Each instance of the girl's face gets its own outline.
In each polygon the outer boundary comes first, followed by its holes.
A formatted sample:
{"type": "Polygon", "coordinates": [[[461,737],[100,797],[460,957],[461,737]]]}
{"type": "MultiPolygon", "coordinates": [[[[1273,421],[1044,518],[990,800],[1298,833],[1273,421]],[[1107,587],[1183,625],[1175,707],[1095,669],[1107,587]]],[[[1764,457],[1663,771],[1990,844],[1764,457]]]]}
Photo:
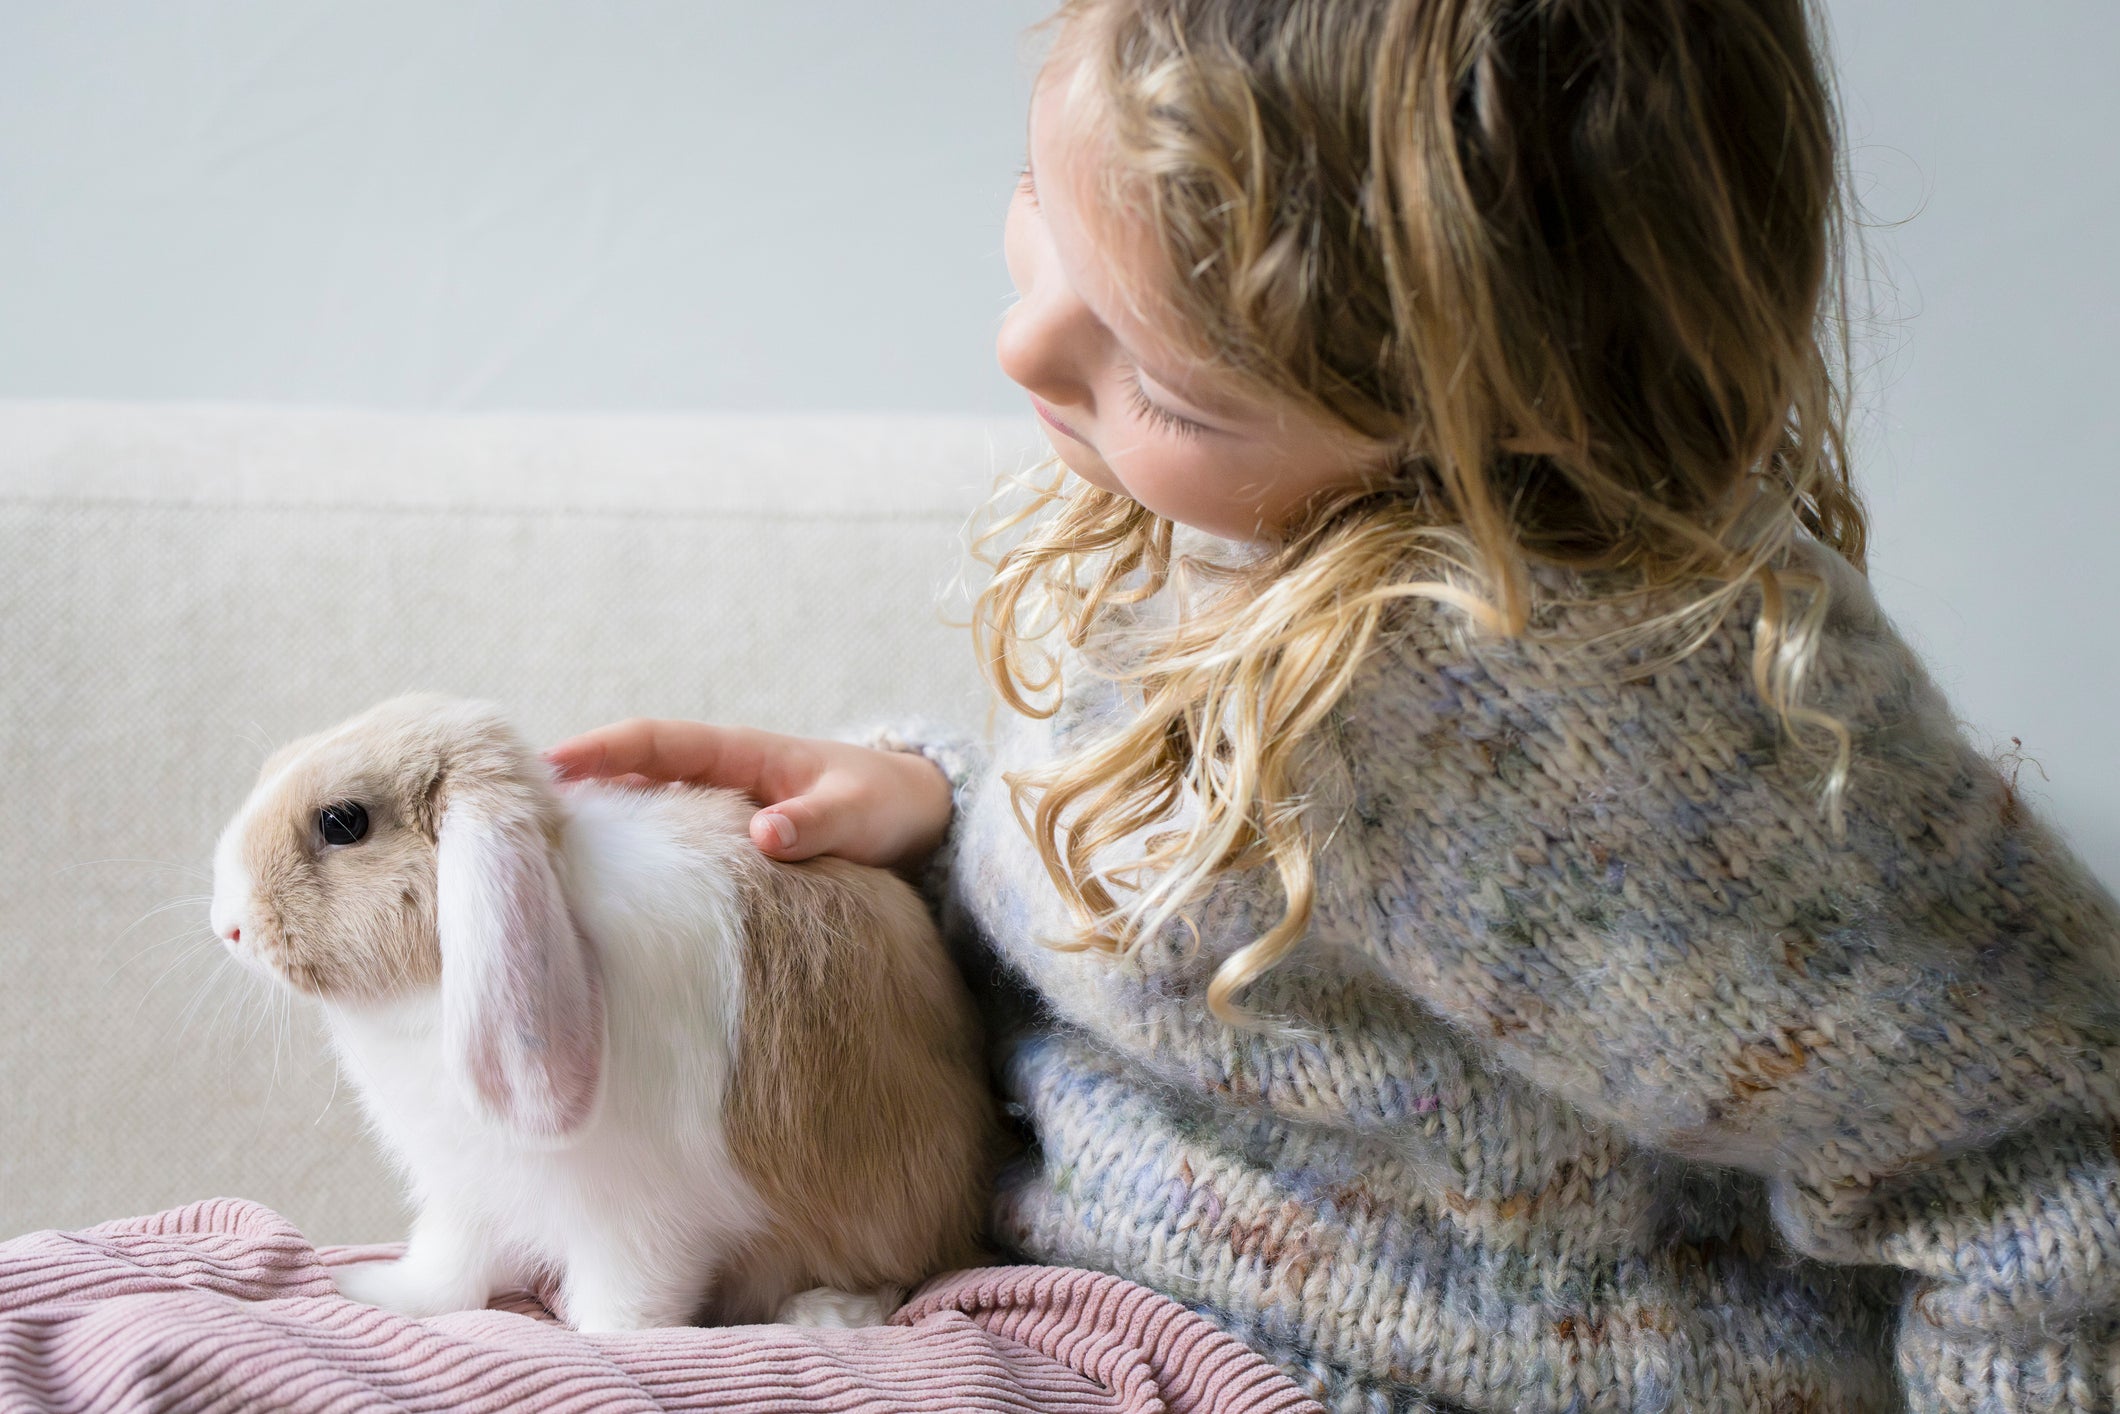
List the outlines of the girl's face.
{"type": "Polygon", "coordinates": [[[1004,241],[1008,268],[1020,298],[1004,319],[996,348],[1003,371],[1027,389],[1060,461],[1087,482],[1127,496],[1163,517],[1236,541],[1272,539],[1306,499],[1321,491],[1366,484],[1390,463],[1384,449],[1284,399],[1265,400],[1187,354],[1183,342],[1158,329],[1127,297],[1126,291],[1152,289],[1153,235],[1134,214],[1100,209],[1094,181],[1102,150],[1093,97],[1074,92],[1071,64],[1057,58],[1040,76],[1031,106],[1028,166],[1008,212],[1004,241]]]}

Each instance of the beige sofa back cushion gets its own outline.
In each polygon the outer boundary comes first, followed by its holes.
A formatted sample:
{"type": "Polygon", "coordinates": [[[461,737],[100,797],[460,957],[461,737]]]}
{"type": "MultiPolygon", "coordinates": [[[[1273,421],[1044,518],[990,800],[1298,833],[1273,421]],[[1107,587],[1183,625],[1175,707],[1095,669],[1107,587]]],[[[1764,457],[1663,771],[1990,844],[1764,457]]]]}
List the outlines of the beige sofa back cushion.
{"type": "Polygon", "coordinates": [[[204,924],[210,845],[271,747],[405,689],[428,688],[495,699],[540,743],[629,714],[686,716],[826,734],[909,713],[972,723],[981,700],[965,634],[944,624],[940,600],[962,561],[961,529],[997,471],[1019,468],[1040,446],[1032,423],[895,417],[431,418],[236,408],[0,404],[0,737],[7,809],[0,813],[0,1233],[78,1225],[221,1193],[252,1197],[288,1215],[319,1241],[387,1240],[402,1235],[405,1211],[307,1012],[237,972],[204,924]]]}

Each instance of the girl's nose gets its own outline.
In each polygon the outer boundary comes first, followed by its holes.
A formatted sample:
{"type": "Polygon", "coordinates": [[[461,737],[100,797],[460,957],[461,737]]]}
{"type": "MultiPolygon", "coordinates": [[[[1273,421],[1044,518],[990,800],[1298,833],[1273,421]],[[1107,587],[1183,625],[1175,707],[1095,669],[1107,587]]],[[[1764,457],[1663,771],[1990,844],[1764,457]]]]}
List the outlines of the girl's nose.
{"type": "Polygon", "coordinates": [[[1085,375],[1087,355],[1091,350],[1094,320],[1073,297],[1035,294],[1019,300],[1006,314],[997,337],[996,353],[1006,376],[1058,408],[1081,409],[1093,403],[1092,388],[1085,375]]]}

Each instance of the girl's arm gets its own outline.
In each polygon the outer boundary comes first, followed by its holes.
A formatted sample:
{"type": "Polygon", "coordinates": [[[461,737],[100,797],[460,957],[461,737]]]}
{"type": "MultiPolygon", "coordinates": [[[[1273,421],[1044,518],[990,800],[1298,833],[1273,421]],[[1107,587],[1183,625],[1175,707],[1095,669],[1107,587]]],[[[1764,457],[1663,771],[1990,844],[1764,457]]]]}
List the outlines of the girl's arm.
{"type": "Polygon", "coordinates": [[[1750,696],[1743,641],[1652,678],[1588,690],[1503,648],[1470,662],[1437,645],[1414,645],[1351,724],[1345,747],[1355,791],[1347,829],[1373,922],[1360,933],[1381,969],[1496,1063],[1648,1146],[1765,1178],[1777,1230],[1792,1249],[1823,1262],[1894,1266],[1908,1275],[1895,1348],[1912,1409],[2111,1409],[2120,1361],[2120,905],[1959,732],[1942,696],[1880,620],[1864,623],[1851,607],[1819,664],[1814,704],[1845,721],[1855,740],[1844,840],[1834,838],[1818,809],[1817,754],[1796,752],[1750,696]]]}
{"type": "Polygon", "coordinates": [[[749,823],[752,840],[769,856],[791,862],[827,853],[917,876],[944,841],[951,820],[953,784],[947,762],[912,744],[879,736],[873,746],[688,721],[635,718],[600,728],[555,745],[545,755],[563,777],[635,778],[650,782],[682,782],[731,788],[750,796],[762,806],[749,823]]]}

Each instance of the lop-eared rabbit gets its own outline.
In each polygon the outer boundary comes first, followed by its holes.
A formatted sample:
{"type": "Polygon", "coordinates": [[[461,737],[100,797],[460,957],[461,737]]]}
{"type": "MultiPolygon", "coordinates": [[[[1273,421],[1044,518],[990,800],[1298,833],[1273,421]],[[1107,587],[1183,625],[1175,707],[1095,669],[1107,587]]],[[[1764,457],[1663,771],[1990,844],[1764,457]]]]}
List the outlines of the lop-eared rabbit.
{"type": "Polygon", "coordinates": [[[377,1134],[408,1182],[417,1217],[403,1258],[336,1269],[347,1296],[416,1316],[484,1306],[495,1293],[556,1278],[561,1315],[584,1331],[699,1322],[876,1323],[905,1288],[944,1268],[973,1264],[994,1147],[994,1120],[973,1007],[917,894],[892,873],[826,857],[791,865],[764,857],[746,835],[752,805],[730,790],[555,782],[549,768],[489,705],[417,694],[393,700],[275,754],[216,847],[212,926],[246,966],[319,1002],[334,1045],[377,1134]]]}

